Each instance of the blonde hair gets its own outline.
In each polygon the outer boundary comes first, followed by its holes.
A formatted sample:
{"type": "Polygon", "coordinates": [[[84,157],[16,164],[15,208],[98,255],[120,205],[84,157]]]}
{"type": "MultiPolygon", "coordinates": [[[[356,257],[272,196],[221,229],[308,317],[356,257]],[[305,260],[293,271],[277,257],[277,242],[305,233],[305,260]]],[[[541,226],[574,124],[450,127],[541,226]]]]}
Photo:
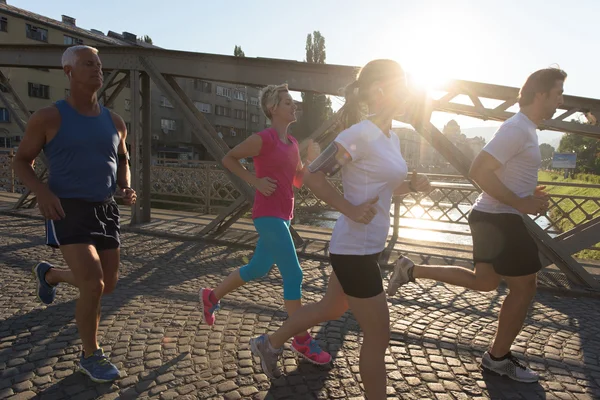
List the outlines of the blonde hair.
{"type": "Polygon", "coordinates": [[[272,117],[270,109],[278,106],[281,101],[280,93],[289,93],[288,84],[281,84],[279,85],[269,85],[262,89],[260,95],[260,100],[261,108],[265,116],[269,119],[273,118],[272,117]]]}
{"type": "Polygon", "coordinates": [[[63,68],[66,66],[74,66],[78,58],[77,53],[83,50],[91,50],[94,54],[98,54],[98,50],[94,47],[83,45],[76,45],[67,48],[64,52],[62,56],[62,60],[61,60],[63,68]]]}

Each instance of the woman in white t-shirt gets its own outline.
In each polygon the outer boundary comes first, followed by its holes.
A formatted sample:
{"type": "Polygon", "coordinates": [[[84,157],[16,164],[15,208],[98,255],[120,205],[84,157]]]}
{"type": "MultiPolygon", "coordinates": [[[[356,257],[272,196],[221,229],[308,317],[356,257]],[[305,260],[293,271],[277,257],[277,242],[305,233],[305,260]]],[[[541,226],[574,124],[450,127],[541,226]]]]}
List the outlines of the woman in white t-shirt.
{"type": "Polygon", "coordinates": [[[310,166],[304,182],[317,197],[334,207],[342,213],[335,225],[330,244],[330,260],[333,269],[326,294],[321,301],[304,306],[288,319],[280,329],[270,336],[264,335],[251,340],[251,348],[254,354],[260,357],[263,370],[269,377],[274,377],[282,345],[297,332],[327,320],[338,319],[349,307],[365,334],[360,356],[360,372],[369,400],[386,398],[386,375],[384,358],[389,339],[389,312],[383,287],[378,258],[385,247],[390,225],[389,214],[393,195],[401,195],[413,191],[426,191],[430,187],[426,176],[419,175],[406,182],[408,171],[406,163],[401,154],[399,139],[391,130],[392,118],[402,113],[408,93],[404,72],[398,63],[390,60],[373,60],[362,69],[357,80],[346,88],[346,99],[342,119],[346,127],[335,140],[310,166]],[[343,196],[325,179],[342,169],[343,196]],[[369,118],[361,120],[364,104],[368,107],[369,118]]]}

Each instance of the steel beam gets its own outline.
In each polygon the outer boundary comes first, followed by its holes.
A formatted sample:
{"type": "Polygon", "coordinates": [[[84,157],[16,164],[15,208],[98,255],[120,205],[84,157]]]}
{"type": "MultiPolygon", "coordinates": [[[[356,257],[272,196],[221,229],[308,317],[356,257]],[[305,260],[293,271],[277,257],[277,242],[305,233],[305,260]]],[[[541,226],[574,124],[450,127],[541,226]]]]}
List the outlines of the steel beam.
{"type": "MultiPolygon", "coordinates": [[[[140,148],[142,135],[141,128],[141,117],[140,74],[139,70],[130,70],[130,77],[131,99],[131,131],[129,135],[131,147],[131,185],[133,189],[139,190],[140,182],[141,157],[140,148]]],[[[134,225],[141,222],[140,202],[137,201],[131,208],[131,214],[130,225],[134,225]]]]}
{"type": "Polygon", "coordinates": [[[554,240],[560,242],[566,251],[570,252],[570,255],[600,243],[600,216],[576,226],[572,229],[557,236],[554,240]]]}
{"type": "Polygon", "coordinates": [[[151,83],[148,74],[144,72],[141,76],[141,92],[142,98],[141,100],[142,114],[142,193],[141,204],[142,212],[140,222],[146,223],[151,221],[151,157],[152,145],[151,138],[152,134],[151,129],[151,83]]]}
{"type": "MultiPolygon", "coordinates": [[[[117,83],[117,87],[114,89],[106,100],[104,106],[107,107],[112,107],[112,105],[118,96],[127,85],[130,81],[130,73],[126,72],[124,77],[117,83]]],[[[99,95],[102,95],[102,91],[101,94],[99,95]]]]}
{"type": "MultiPolygon", "coordinates": [[[[341,89],[354,80],[358,71],[358,67],[308,63],[287,60],[229,56],[188,52],[161,49],[123,46],[97,46],[105,70],[123,69],[143,69],[139,62],[139,57],[148,58],[162,74],[183,77],[225,82],[251,86],[265,86],[274,82],[287,82],[291,91],[311,91],[334,95],[339,95],[341,89]]],[[[50,45],[0,45],[0,66],[15,67],[32,67],[56,69],[62,68],[60,60],[66,46],[50,45]]]]}

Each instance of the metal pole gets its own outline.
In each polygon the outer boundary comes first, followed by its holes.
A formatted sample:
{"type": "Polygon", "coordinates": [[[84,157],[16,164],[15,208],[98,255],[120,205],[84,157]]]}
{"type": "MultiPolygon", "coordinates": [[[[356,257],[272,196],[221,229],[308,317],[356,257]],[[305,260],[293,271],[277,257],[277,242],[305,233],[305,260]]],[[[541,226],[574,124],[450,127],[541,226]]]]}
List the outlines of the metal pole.
{"type": "MultiPolygon", "coordinates": [[[[140,79],[138,70],[131,70],[130,72],[131,110],[131,115],[132,115],[130,139],[131,147],[131,185],[134,190],[140,190],[140,140],[141,136],[140,132],[141,128],[140,124],[141,120],[140,115],[140,79]]],[[[140,223],[140,203],[138,200],[131,208],[131,216],[130,225],[134,225],[140,223]]]]}
{"type": "Polygon", "coordinates": [[[142,209],[141,222],[151,222],[151,96],[150,79],[147,73],[143,72],[141,76],[142,98],[142,200],[142,209]]]}

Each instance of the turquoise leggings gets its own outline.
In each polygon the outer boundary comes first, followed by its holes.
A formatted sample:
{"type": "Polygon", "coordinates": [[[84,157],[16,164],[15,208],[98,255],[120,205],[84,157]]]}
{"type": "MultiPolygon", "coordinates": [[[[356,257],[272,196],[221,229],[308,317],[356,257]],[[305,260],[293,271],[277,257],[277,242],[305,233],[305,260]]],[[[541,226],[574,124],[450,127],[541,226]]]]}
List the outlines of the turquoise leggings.
{"type": "Polygon", "coordinates": [[[301,299],[301,288],[303,277],[303,273],[301,269],[292,237],[289,229],[290,225],[290,221],[274,217],[260,217],[253,220],[256,229],[259,235],[259,239],[253,256],[250,262],[246,265],[240,268],[240,276],[246,282],[260,278],[268,274],[273,264],[276,264],[282,277],[283,283],[284,300],[297,300],[301,299]]]}

